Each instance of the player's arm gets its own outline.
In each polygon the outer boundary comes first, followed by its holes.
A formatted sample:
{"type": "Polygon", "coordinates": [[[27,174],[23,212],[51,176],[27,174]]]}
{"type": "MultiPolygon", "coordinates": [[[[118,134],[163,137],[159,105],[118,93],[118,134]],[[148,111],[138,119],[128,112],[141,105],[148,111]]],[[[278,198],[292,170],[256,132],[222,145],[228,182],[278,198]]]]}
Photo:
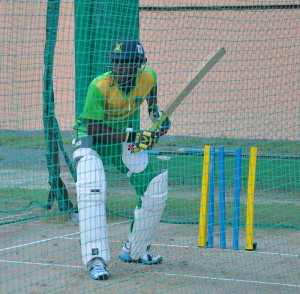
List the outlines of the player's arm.
{"type": "MultiPolygon", "coordinates": [[[[159,110],[158,104],[157,101],[157,85],[155,84],[146,100],[147,100],[148,106],[148,113],[150,118],[153,123],[160,119],[162,115],[163,111],[159,110]]],[[[166,118],[160,125],[156,131],[158,137],[163,135],[167,133],[171,126],[171,122],[167,116],[166,118]]]]}
{"type": "Polygon", "coordinates": [[[156,132],[152,132],[144,130],[135,131],[127,132],[120,132],[113,129],[104,125],[101,121],[87,120],[87,125],[88,135],[91,135],[98,143],[102,143],[106,144],[126,142],[135,144],[138,147],[145,150],[152,148],[154,144],[157,140],[157,136],[156,132]]]}
{"type": "Polygon", "coordinates": [[[122,133],[111,128],[106,126],[103,122],[104,113],[105,97],[100,88],[98,88],[95,84],[91,83],[88,88],[84,109],[82,117],[85,119],[87,130],[87,135],[93,136],[93,140],[95,140],[100,143],[116,143],[125,141],[126,134],[122,133]]]}
{"type": "Polygon", "coordinates": [[[126,138],[126,133],[123,133],[106,126],[101,122],[103,121],[87,119],[87,129],[88,135],[92,135],[95,140],[100,143],[106,143],[104,144],[113,143],[118,143],[125,142],[126,138]]]}

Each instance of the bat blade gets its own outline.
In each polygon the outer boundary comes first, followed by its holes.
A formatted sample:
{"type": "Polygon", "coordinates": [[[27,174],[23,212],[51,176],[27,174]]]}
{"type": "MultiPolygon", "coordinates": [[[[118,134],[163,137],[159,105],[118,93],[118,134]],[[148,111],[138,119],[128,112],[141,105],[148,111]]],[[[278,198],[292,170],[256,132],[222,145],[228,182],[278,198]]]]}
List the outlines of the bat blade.
{"type": "MultiPolygon", "coordinates": [[[[213,52],[199,68],[199,70],[192,76],[187,78],[187,83],[181,90],[177,96],[175,96],[171,103],[167,108],[162,114],[161,118],[156,120],[152,125],[149,131],[153,132],[157,131],[157,130],[166,119],[167,117],[171,115],[182,102],[195,87],[205,76],[222,57],[226,54],[226,50],[222,47],[215,52],[213,52]]],[[[135,152],[139,152],[140,148],[136,146],[135,152]]]]}
{"type": "Polygon", "coordinates": [[[191,92],[195,87],[205,76],[222,57],[226,54],[226,50],[222,47],[217,51],[212,53],[200,67],[196,74],[192,75],[192,76],[187,78],[187,83],[181,90],[177,96],[173,99],[172,98],[172,102],[164,112],[167,116],[170,116],[182,102],[191,92]]]}

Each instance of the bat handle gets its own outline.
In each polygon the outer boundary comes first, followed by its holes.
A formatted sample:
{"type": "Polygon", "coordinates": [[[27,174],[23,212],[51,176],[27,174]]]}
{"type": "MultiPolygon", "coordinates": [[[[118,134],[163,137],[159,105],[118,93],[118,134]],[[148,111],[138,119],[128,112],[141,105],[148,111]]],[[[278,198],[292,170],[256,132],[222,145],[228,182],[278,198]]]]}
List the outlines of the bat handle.
{"type": "MultiPolygon", "coordinates": [[[[153,132],[155,132],[162,124],[167,118],[168,116],[164,113],[162,111],[162,114],[160,118],[154,121],[152,125],[148,131],[153,132]]],[[[135,153],[139,152],[142,149],[138,147],[135,148],[135,153]]]]}
{"type": "Polygon", "coordinates": [[[160,127],[167,118],[168,116],[163,112],[162,111],[161,117],[159,119],[155,120],[150,129],[149,130],[149,131],[154,132],[160,127]]]}

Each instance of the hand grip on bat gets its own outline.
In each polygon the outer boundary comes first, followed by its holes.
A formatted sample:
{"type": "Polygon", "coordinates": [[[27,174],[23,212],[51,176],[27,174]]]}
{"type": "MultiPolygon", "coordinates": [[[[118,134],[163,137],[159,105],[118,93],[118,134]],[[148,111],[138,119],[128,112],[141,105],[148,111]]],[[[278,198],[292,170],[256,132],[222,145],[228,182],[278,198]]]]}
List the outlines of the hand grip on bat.
{"type": "MultiPolygon", "coordinates": [[[[162,113],[161,117],[154,122],[151,127],[148,131],[151,132],[156,132],[159,128],[164,122],[168,117],[165,113],[162,113]]],[[[138,152],[142,149],[137,146],[136,145],[135,152],[138,152]]]]}

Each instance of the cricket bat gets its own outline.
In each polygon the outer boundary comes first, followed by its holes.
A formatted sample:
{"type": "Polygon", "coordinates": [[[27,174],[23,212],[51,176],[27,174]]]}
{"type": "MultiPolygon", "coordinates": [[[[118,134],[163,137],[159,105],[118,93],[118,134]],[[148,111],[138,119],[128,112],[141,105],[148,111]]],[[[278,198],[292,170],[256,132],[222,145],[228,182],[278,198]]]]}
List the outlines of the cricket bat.
{"type": "Polygon", "coordinates": [[[201,64],[197,73],[187,79],[187,84],[183,86],[181,90],[178,95],[173,98],[171,103],[163,113],[161,118],[154,122],[149,130],[153,132],[161,125],[166,118],[172,115],[177,108],[183,101],[191,92],[195,87],[205,76],[222,57],[226,54],[226,50],[222,47],[218,51],[214,52],[205,60],[203,64],[201,64]]]}
{"type": "MultiPolygon", "coordinates": [[[[166,119],[168,117],[172,115],[177,108],[183,101],[191,92],[195,87],[205,76],[222,57],[226,54],[226,50],[222,47],[220,49],[208,56],[206,60],[199,66],[199,70],[194,74],[187,78],[187,84],[183,86],[178,95],[174,97],[171,101],[172,101],[167,108],[162,114],[162,116],[153,123],[149,131],[155,132],[166,119]]],[[[141,148],[136,147],[135,151],[138,152],[141,148]]]]}

